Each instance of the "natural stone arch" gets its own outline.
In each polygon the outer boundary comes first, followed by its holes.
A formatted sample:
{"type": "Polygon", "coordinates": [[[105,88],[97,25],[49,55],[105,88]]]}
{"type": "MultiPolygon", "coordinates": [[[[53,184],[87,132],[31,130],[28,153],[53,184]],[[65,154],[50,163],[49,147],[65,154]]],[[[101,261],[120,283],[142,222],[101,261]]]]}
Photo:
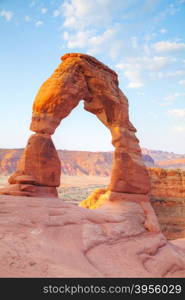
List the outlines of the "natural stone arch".
{"type": "Polygon", "coordinates": [[[32,119],[30,129],[36,133],[30,137],[29,141],[18,166],[17,170],[9,179],[10,186],[0,192],[6,194],[33,196],[57,196],[56,188],[60,183],[60,172],[61,168],[59,159],[51,137],[61,120],[68,116],[72,109],[76,107],[82,98],[84,101],[84,109],[96,115],[101,122],[111,131],[112,137],[112,143],[115,147],[113,165],[110,184],[106,190],[101,189],[92,194],[93,195],[82,203],[83,206],[94,208],[99,206],[106,201],[117,198],[122,199],[141,201],[149,200],[146,195],[150,192],[150,186],[148,174],[142,160],[139,142],[135,135],[136,130],[129,120],[128,109],[128,101],[126,97],[119,88],[117,74],[112,70],[91,56],[78,53],[65,54],[62,58],[62,62],[54,72],[50,78],[43,83],[34,101],[32,119]]]}

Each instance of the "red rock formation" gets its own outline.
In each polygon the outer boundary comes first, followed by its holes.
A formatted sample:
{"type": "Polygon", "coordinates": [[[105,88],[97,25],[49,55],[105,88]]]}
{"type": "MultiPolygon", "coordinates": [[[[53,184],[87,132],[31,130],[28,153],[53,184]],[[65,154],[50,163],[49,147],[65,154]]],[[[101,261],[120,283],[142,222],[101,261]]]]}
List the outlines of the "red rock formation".
{"type": "MultiPolygon", "coordinates": [[[[75,175],[106,176],[110,176],[111,172],[112,165],[113,159],[113,152],[97,152],[83,151],[61,150],[57,151],[60,161],[61,159],[61,174],[64,174],[72,176],[75,175]]],[[[18,166],[18,162],[23,152],[23,149],[0,149],[0,175],[9,175],[16,171],[18,166]]],[[[141,155],[144,162],[145,166],[150,166],[150,167],[154,166],[154,162],[152,158],[148,155],[141,155]]]]}
{"type": "Polygon", "coordinates": [[[152,205],[158,217],[162,231],[168,239],[172,239],[183,238],[185,237],[185,171],[179,170],[166,170],[158,168],[152,168],[148,170],[151,180],[151,197],[152,205]]]}
{"type": "MultiPolygon", "coordinates": [[[[33,106],[33,114],[30,129],[37,133],[33,139],[39,143],[41,148],[45,141],[46,135],[49,142],[49,135],[53,134],[60,121],[66,117],[74,107],[76,107],[81,99],[84,99],[84,108],[88,111],[96,115],[111,132],[112,136],[112,143],[115,147],[113,166],[110,183],[108,190],[113,192],[124,193],[142,194],[147,195],[150,189],[149,177],[142,160],[139,142],[135,135],[136,130],[130,122],[128,114],[128,100],[118,87],[118,83],[117,74],[106,66],[91,56],[77,53],[66,54],[62,58],[63,62],[58,67],[53,74],[41,87],[35,99],[33,106]]],[[[24,165],[23,170],[25,175],[30,175],[34,177],[37,185],[48,186],[53,186],[53,181],[47,180],[54,175],[55,187],[57,182],[59,183],[59,174],[57,178],[59,164],[50,169],[51,164],[46,169],[48,173],[45,177],[39,166],[47,164],[50,157],[44,154],[39,157],[43,160],[41,164],[37,166],[39,154],[33,155],[26,149],[22,159],[24,165]]],[[[56,154],[54,148],[51,152],[56,154]]],[[[15,182],[10,180],[11,185],[15,182]]],[[[15,173],[14,179],[18,176],[15,173]]],[[[29,148],[29,142],[27,147],[29,148]]]]}
{"type": "Polygon", "coordinates": [[[180,168],[184,170],[185,170],[185,158],[176,158],[178,159],[173,159],[161,161],[157,161],[156,164],[158,166],[161,168],[176,169],[180,168]]]}
{"type": "MultiPolygon", "coordinates": [[[[57,153],[53,143],[49,135],[34,134],[30,138],[22,156],[19,162],[18,169],[18,175],[20,175],[20,173],[32,176],[34,178],[34,182],[29,182],[41,186],[51,186],[56,187],[60,185],[60,176],[61,164],[57,153]]],[[[9,184],[14,184],[17,180],[20,184],[25,182],[20,179],[21,176],[17,177],[17,173],[14,173],[9,179],[9,184]],[[19,177],[19,181],[17,178],[19,177]]]]}
{"type": "Polygon", "coordinates": [[[149,170],[148,168],[150,179],[151,177],[151,195],[161,197],[168,197],[185,198],[185,171],[179,170],[168,170],[157,168],[150,168],[149,170]]]}
{"type": "Polygon", "coordinates": [[[33,134],[30,138],[23,154],[21,158],[16,172],[9,178],[9,182],[11,186],[7,188],[1,189],[1,193],[5,194],[20,195],[30,196],[35,195],[44,196],[48,195],[57,197],[56,187],[60,185],[60,177],[61,165],[55,148],[49,135],[39,134],[33,134]]]}

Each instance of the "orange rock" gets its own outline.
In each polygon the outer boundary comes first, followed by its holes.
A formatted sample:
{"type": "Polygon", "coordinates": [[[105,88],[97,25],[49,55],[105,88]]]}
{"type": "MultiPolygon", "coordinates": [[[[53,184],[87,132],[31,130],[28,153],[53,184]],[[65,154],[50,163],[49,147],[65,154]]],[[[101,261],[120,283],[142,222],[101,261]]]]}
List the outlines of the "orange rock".
{"type": "Polygon", "coordinates": [[[30,138],[23,154],[20,160],[18,169],[24,172],[24,174],[32,176],[32,178],[35,178],[35,184],[43,186],[53,186],[55,187],[60,185],[60,180],[61,164],[57,153],[53,143],[50,136],[39,134],[33,134],[30,138]]]}
{"type": "Polygon", "coordinates": [[[40,197],[47,198],[45,197],[56,198],[58,196],[56,187],[39,186],[26,184],[13,184],[1,189],[0,190],[0,194],[18,196],[36,197],[40,197]]]}
{"type": "Polygon", "coordinates": [[[147,195],[141,194],[131,194],[125,193],[113,192],[107,189],[100,188],[98,189],[97,189],[90,194],[88,198],[80,202],[79,206],[84,207],[84,208],[95,209],[100,207],[104,205],[105,203],[110,202],[114,202],[127,201],[139,203],[144,202],[149,202],[149,198],[147,195]]]}
{"type": "MultiPolygon", "coordinates": [[[[136,130],[129,120],[128,109],[128,100],[119,88],[117,74],[112,70],[91,56],[78,53],[70,53],[62,57],[63,62],[57,68],[49,79],[43,83],[35,99],[33,106],[33,114],[30,129],[38,133],[31,137],[19,164],[18,171],[22,171],[24,175],[34,176],[35,184],[43,186],[58,186],[60,182],[60,163],[53,144],[50,137],[54,132],[61,120],[68,116],[72,109],[76,107],[82,98],[84,101],[84,109],[96,115],[101,122],[111,131],[112,137],[112,143],[115,147],[112,175],[110,184],[108,190],[115,192],[138,194],[147,194],[150,190],[150,184],[149,177],[143,162],[139,145],[139,141],[135,135],[136,130]]],[[[11,183],[16,182],[16,176],[10,179],[11,183]]]]}
{"type": "Polygon", "coordinates": [[[50,136],[42,134],[33,134],[30,138],[22,156],[19,162],[18,170],[9,178],[9,183],[12,185],[0,191],[1,194],[23,195],[32,196],[47,196],[47,191],[50,196],[57,197],[56,187],[60,185],[60,180],[61,164],[56,150],[50,136]]]}
{"type": "Polygon", "coordinates": [[[151,180],[151,187],[152,205],[156,213],[160,223],[162,232],[169,239],[185,238],[185,176],[185,171],[179,170],[166,170],[158,168],[152,168],[148,170],[151,180]]]}
{"type": "Polygon", "coordinates": [[[14,174],[14,178],[12,175],[10,179],[9,177],[9,183],[14,184],[14,183],[17,184],[15,183],[30,184],[36,184],[36,178],[32,176],[28,175],[21,175],[15,176],[14,174]]]}
{"type": "Polygon", "coordinates": [[[148,194],[150,187],[149,178],[145,167],[141,158],[141,151],[139,146],[139,142],[135,135],[136,130],[129,120],[128,111],[128,100],[118,87],[118,83],[117,74],[106,66],[94,58],[90,56],[78,53],[67,54],[62,57],[63,63],[58,66],[54,73],[41,87],[35,99],[33,106],[33,116],[31,125],[31,129],[37,132],[53,133],[59,122],[69,114],[73,108],[77,106],[80,100],[84,98],[84,108],[97,116],[111,132],[112,136],[112,143],[116,148],[114,156],[114,161],[111,182],[109,187],[111,191],[127,193],[135,193],[148,194]]]}
{"type": "MultiPolygon", "coordinates": [[[[147,217],[151,213],[149,207],[142,208],[139,203],[123,201],[117,202],[111,202],[94,211],[81,208],[75,205],[65,202],[60,199],[17,197],[0,195],[0,278],[29,278],[58,278],[62,280],[66,278],[120,278],[124,286],[124,278],[147,278],[152,283],[152,278],[177,277],[185,277],[185,239],[169,242],[165,238],[162,233],[156,232],[155,220],[147,217]],[[155,231],[150,232],[152,224],[155,231]]],[[[5,297],[9,300],[14,297],[5,297]]]]}
{"type": "Polygon", "coordinates": [[[151,195],[157,197],[155,196],[162,197],[168,197],[185,198],[185,171],[179,170],[168,170],[157,168],[150,168],[149,170],[148,168],[149,175],[151,179],[151,195]]]}

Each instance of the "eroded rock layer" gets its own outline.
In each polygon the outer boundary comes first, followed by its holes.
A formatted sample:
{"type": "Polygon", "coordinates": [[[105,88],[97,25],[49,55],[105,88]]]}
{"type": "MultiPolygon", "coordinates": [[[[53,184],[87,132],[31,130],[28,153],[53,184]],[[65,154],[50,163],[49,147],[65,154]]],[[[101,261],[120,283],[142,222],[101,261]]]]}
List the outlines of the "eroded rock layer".
{"type": "Polygon", "coordinates": [[[183,238],[185,237],[185,171],[179,170],[167,170],[156,168],[149,169],[149,173],[151,181],[151,195],[152,205],[158,217],[162,231],[168,239],[172,239],[183,238]]]}
{"type": "Polygon", "coordinates": [[[179,170],[168,170],[157,168],[150,168],[148,169],[151,182],[151,195],[161,197],[170,197],[181,198],[185,198],[185,171],[179,170]]]}

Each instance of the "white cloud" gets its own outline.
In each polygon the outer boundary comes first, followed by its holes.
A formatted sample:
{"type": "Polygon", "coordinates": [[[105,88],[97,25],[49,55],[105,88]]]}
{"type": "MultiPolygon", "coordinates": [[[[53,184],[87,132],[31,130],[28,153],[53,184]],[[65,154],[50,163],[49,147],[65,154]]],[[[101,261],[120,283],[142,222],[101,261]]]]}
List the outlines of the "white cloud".
{"type": "MultiPolygon", "coordinates": [[[[94,54],[99,53],[109,55],[110,58],[115,59],[123,53],[123,49],[129,48],[126,42],[124,46],[123,29],[121,23],[119,23],[119,16],[124,19],[124,14],[127,9],[133,5],[128,1],[116,0],[116,6],[113,0],[65,0],[63,4],[55,11],[55,16],[62,15],[64,20],[63,23],[63,27],[65,27],[68,34],[66,41],[68,48],[83,48],[89,53],[94,54]],[[116,13],[117,17],[116,22],[114,18],[116,13]]],[[[132,41],[132,45],[136,47],[136,39],[132,41]]],[[[133,2],[137,2],[137,0],[133,0],[133,2]]]]}
{"type": "MultiPolygon", "coordinates": [[[[116,6],[114,1],[110,0],[64,0],[62,4],[53,12],[53,16],[57,17],[61,15],[62,27],[65,31],[63,34],[64,41],[63,46],[69,49],[73,49],[77,52],[84,48],[86,53],[93,55],[105,55],[105,59],[108,57],[115,60],[113,63],[121,57],[124,57],[124,61],[121,60],[117,67],[121,69],[123,75],[128,79],[128,88],[139,88],[143,86],[145,82],[149,79],[150,73],[154,73],[154,78],[158,80],[157,72],[163,71],[175,61],[174,57],[162,53],[164,45],[160,43],[170,43],[170,48],[175,48],[182,47],[183,43],[177,40],[172,42],[167,41],[163,41],[156,43],[146,42],[147,32],[144,19],[141,20],[141,15],[146,16],[147,12],[154,13],[155,8],[157,7],[161,0],[152,1],[150,0],[143,0],[143,4],[138,4],[138,0],[134,0],[130,1],[116,0],[116,6]],[[144,27],[142,38],[138,33],[137,24],[144,27]],[[133,27],[131,20],[136,20],[133,27]],[[135,4],[139,5],[140,9],[136,8],[135,4]],[[160,49],[159,53],[155,52],[160,49]],[[136,15],[139,17],[137,21],[136,15]]],[[[156,32],[153,27],[148,30],[148,39],[154,39],[158,33],[165,34],[168,29],[161,27],[157,24],[158,30],[156,32]]]]}
{"type": "Polygon", "coordinates": [[[176,6],[176,5],[178,2],[174,3],[171,3],[169,6],[169,12],[171,15],[175,15],[176,13],[180,11],[180,7],[176,6]]]}
{"type": "Polygon", "coordinates": [[[172,42],[168,41],[161,41],[159,42],[158,42],[154,44],[153,43],[153,48],[154,48],[156,52],[166,52],[177,51],[185,49],[185,43],[172,42]]]}
{"type": "Polygon", "coordinates": [[[74,34],[72,32],[72,34],[66,31],[65,31],[63,36],[67,43],[67,48],[72,49],[77,47],[78,48],[82,48],[86,47],[89,43],[92,32],[91,34],[91,31],[86,30],[88,31],[78,31],[78,32],[74,34]]]}
{"type": "Polygon", "coordinates": [[[96,54],[102,52],[102,49],[107,49],[108,53],[109,52],[110,56],[112,56],[116,55],[116,51],[119,51],[121,47],[117,42],[116,46],[115,44],[111,45],[111,42],[114,38],[117,32],[117,28],[112,28],[106,30],[100,34],[97,34],[94,30],[78,31],[74,33],[70,33],[67,31],[64,32],[63,37],[67,44],[67,48],[71,49],[78,48],[80,49],[87,48],[87,52],[90,54],[96,54]]]}
{"type": "MultiPolygon", "coordinates": [[[[175,70],[177,71],[163,72],[159,72],[155,74],[151,74],[154,76],[152,77],[161,78],[165,78],[174,77],[181,76],[185,74],[185,70],[175,70]]],[[[181,84],[180,81],[179,84],[181,84]]]]}
{"type": "Polygon", "coordinates": [[[163,34],[167,33],[167,29],[163,28],[162,28],[158,31],[161,31],[159,32],[163,34]]]}
{"type": "Polygon", "coordinates": [[[31,20],[32,19],[28,16],[25,16],[24,18],[25,22],[30,22],[31,20]]]}
{"type": "Polygon", "coordinates": [[[153,56],[153,57],[146,59],[145,58],[145,63],[149,63],[148,64],[147,68],[151,70],[160,70],[162,69],[171,61],[170,58],[163,56],[153,56]]]}
{"type": "Polygon", "coordinates": [[[129,88],[139,88],[143,86],[144,85],[143,78],[142,80],[141,75],[139,71],[137,70],[127,70],[129,71],[125,71],[124,74],[127,79],[129,79],[129,84],[126,86],[129,88]]]}
{"type": "Polygon", "coordinates": [[[43,21],[39,20],[35,22],[35,26],[38,27],[42,26],[43,25],[43,21]]]}
{"type": "Polygon", "coordinates": [[[120,69],[124,68],[128,68],[128,69],[132,68],[136,68],[142,70],[160,70],[162,69],[170,63],[173,59],[163,56],[139,56],[137,57],[129,57],[125,58],[125,63],[121,63],[116,65],[116,67],[120,69]]]}
{"type": "Polygon", "coordinates": [[[179,118],[185,117],[185,109],[173,109],[168,111],[168,115],[174,117],[179,117],[177,118],[181,117],[179,118]]]}
{"type": "Polygon", "coordinates": [[[60,9],[57,9],[53,11],[53,16],[56,17],[60,16],[62,12],[60,9]]]}
{"type": "MultiPolygon", "coordinates": [[[[65,1],[62,6],[59,10],[63,13],[65,18],[64,25],[65,27],[72,28],[81,29],[86,28],[91,25],[103,25],[112,20],[112,13],[115,6],[113,2],[109,0],[76,0],[72,0],[70,1],[65,1]]],[[[118,0],[117,1],[118,8],[122,1],[118,0]]]]}
{"type": "Polygon", "coordinates": [[[136,49],[137,49],[138,45],[138,42],[137,37],[134,36],[130,38],[132,47],[136,49]]]}
{"type": "Polygon", "coordinates": [[[46,14],[48,10],[47,8],[41,8],[41,14],[46,14]]]}
{"type": "Polygon", "coordinates": [[[173,128],[175,132],[181,133],[185,133],[185,126],[181,126],[177,125],[178,126],[174,126],[173,128]]]}
{"type": "Polygon", "coordinates": [[[166,106],[171,104],[177,99],[180,97],[185,97],[185,93],[176,93],[178,92],[174,93],[165,97],[163,103],[162,101],[161,106],[166,106]]]}
{"type": "Polygon", "coordinates": [[[35,1],[31,1],[33,2],[30,2],[29,6],[32,7],[36,6],[35,5],[35,1]]]}
{"type": "Polygon", "coordinates": [[[140,56],[136,57],[126,57],[124,62],[117,64],[115,68],[125,71],[124,75],[130,80],[128,87],[134,87],[134,88],[143,86],[144,84],[144,75],[142,75],[142,73],[147,71],[147,74],[150,70],[154,71],[158,71],[164,68],[171,62],[171,58],[163,56],[140,56]],[[133,80],[131,76],[135,76],[133,78],[133,80]]]}
{"type": "Polygon", "coordinates": [[[181,80],[180,79],[179,84],[185,86],[185,80],[181,80]]]}
{"type": "Polygon", "coordinates": [[[168,72],[166,74],[167,77],[171,77],[180,76],[185,74],[185,70],[178,70],[174,71],[168,72]]]}
{"type": "Polygon", "coordinates": [[[4,17],[6,20],[6,21],[10,21],[11,20],[13,16],[13,12],[11,11],[6,10],[2,10],[0,13],[0,16],[4,17]]]}
{"type": "Polygon", "coordinates": [[[65,19],[64,24],[67,28],[77,28],[81,30],[91,25],[96,26],[102,26],[104,25],[109,26],[111,21],[115,22],[114,18],[116,12],[117,18],[117,23],[120,20],[133,18],[136,20],[137,17],[141,18],[141,16],[145,15],[154,11],[159,4],[161,0],[154,0],[156,1],[147,0],[139,1],[143,3],[141,3],[137,0],[131,0],[133,1],[125,0],[115,0],[117,1],[109,0],[64,0],[64,3],[57,9],[63,14],[65,19]]]}

